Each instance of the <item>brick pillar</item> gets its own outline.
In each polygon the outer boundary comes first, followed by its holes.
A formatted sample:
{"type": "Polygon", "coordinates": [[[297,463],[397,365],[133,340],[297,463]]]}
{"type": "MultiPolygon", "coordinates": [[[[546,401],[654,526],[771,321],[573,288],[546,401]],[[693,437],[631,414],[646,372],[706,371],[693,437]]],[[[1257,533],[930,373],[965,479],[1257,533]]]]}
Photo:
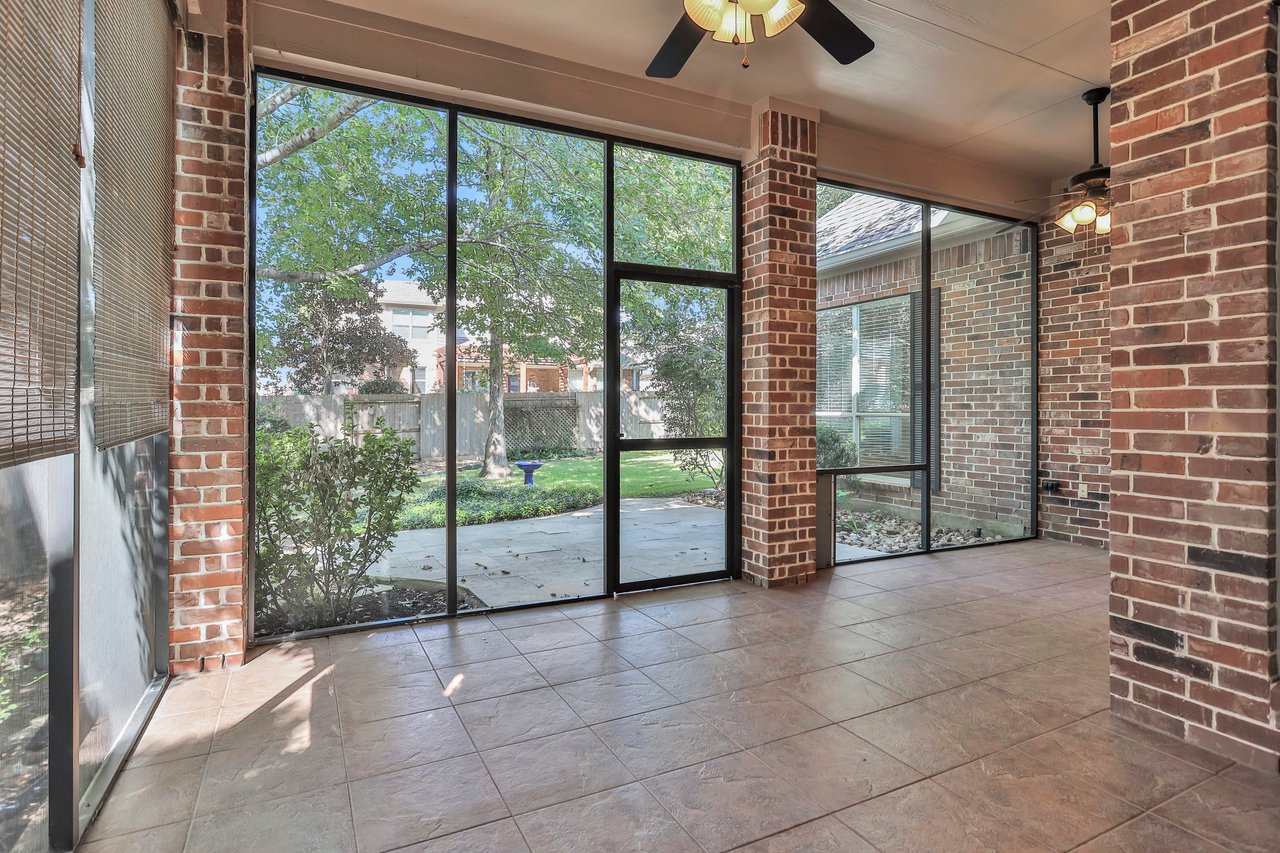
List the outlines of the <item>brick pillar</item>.
{"type": "Polygon", "coordinates": [[[192,21],[192,31],[179,35],[177,52],[176,231],[174,298],[174,343],[170,506],[170,668],[175,674],[239,666],[245,652],[246,520],[246,433],[247,346],[245,305],[247,60],[242,0],[226,0],[226,21],[192,21]]]}
{"type": "Polygon", "coordinates": [[[771,104],[756,112],[756,158],[745,168],[743,180],[744,244],[742,435],[743,567],[745,577],[764,586],[808,581],[815,574],[816,496],[816,197],[816,116],[805,116],[802,110],[783,111],[771,104]]]}
{"type": "Polygon", "coordinates": [[[1113,61],[1112,150],[1116,229],[1112,259],[1112,707],[1121,715],[1249,764],[1275,771],[1280,757],[1276,647],[1276,139],[1277,127],[1275,10],[1271,0],[1217,0],[1195,3],[1116,0],[1112,4],[1113,61]]]}

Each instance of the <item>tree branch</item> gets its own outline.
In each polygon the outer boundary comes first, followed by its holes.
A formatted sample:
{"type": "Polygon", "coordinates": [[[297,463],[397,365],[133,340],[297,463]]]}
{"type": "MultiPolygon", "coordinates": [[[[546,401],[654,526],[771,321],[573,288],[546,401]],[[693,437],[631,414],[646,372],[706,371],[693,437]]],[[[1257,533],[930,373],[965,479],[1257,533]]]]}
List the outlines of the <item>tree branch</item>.
{"type": "Polygon", "coordinates": [[[305,87],[299,84],[289,84],[266,98],[258,104],[258,116],[261,118],[271,114],[300,95],[305,91],[305,87]]]}
{"type": "Polygon", "coordinates": [[[372,103],[372,99],[357,97],[351,97],[346,100],[321,123],[308,128],[293,138],[259,154],[256,163],[259,169],[272,165],[318,141],[344,123],[365,107],[372,103]]]}

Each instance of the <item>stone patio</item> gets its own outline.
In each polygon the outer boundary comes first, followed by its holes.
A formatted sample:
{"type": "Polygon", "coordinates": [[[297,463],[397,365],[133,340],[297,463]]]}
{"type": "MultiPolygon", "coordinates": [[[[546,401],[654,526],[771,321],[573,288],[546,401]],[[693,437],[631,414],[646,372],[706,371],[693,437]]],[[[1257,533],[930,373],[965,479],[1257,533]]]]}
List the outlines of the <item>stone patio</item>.
{"type": "MultiPolygon", "coordinates": [[[[491,607],[498,607],[603,594],[604,507],[598,506],[587,510],[540,518],[461,527],[458,531],[459,582],[491,607]]],[[[635,498],[620,501],[621,580],[625,582],[705,572],[723,568],[725,559],[724,512],[673,498],[635,498]]],[[[445,533],[444,529],[406,531],[396,536],[392,550],[369,574],[380,581],[445,581],[445,533]]]]}
{"type": "Polygon", "coordinates": [[[414,851],[948,851],[1273,851],[1280,834],[1280,780],[1113,718],[1108,712],[1108,557],[1101,551],[1029,541],[991,548],[894,559],[823,572],[808,586],[769,590],[725,582],[333,637],[261,649],[242,669],[174,680],[85,844],[82,853],[242,850],[414,851]]]}

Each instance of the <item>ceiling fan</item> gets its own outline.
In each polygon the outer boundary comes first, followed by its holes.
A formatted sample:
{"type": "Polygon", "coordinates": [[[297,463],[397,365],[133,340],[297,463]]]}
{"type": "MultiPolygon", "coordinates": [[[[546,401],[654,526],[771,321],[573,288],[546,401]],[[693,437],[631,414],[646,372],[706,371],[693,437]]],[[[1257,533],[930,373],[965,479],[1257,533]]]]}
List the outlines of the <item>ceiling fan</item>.
{"type": "MultiPolygon", "coordinates": [[[[851,21],[829,0],[684,0],[684,13],[646,71],[648,77],[672,78],[678,75],[708,32],[715,41],[744,46],[755,42],[754,19],[759,16],[763,21],[765,36],[771,39],[796,22],[840,64],[847,65],[871,52],[876,45],[863,30],[851,21]]],[[[749,67],[750,60],[744,53],[743,68],[749,67]]]]}
{"type": "Polygon", "coordinates": [[[1093,166],[1069,179],[1066,190],[1043,197],[1021,201],[1055,200],[1052,205],[1039,213],[1005,229],[1001,233],[1026,224],[1041,221],[1047,214],[1054,213],[1056,225],[1072,235],[1081,227],[1092,225],[1098,235],[1108,235],[1112,230],[1110,184],[1111,170],[1100,162],[1100,106],[1110,94],[1110,87],[1098,87],[1085,92],[1081,98],[1093,109],[1093,166]]]}

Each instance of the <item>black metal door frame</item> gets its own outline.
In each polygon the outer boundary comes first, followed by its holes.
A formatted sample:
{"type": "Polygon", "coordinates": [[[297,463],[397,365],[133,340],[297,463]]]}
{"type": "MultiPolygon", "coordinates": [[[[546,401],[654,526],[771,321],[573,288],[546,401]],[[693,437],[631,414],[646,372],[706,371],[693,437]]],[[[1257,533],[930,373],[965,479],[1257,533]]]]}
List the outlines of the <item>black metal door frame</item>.
{"type": "Polygon", "coordinates": [[[741,391],[741,276],[737,273],[723,273],[624,263],[611,263],[606,290],[606,345],[605,438],[606,592],[613,594],[638,591],[740,577],[741,568],[740,409],[741,391]],[[724,437],[643,439],[627,438],[621,432],[621,289],[625,282],[658,283],[724,291],[726,302],[726,428],[724,437]],[[621,525],[620,462],[622,453],[648,450],[722,450],[726,467],[725,490],[725,566],[714,571],[655,578],[650,580],[623,582],[621,578],[621,525]]]}

